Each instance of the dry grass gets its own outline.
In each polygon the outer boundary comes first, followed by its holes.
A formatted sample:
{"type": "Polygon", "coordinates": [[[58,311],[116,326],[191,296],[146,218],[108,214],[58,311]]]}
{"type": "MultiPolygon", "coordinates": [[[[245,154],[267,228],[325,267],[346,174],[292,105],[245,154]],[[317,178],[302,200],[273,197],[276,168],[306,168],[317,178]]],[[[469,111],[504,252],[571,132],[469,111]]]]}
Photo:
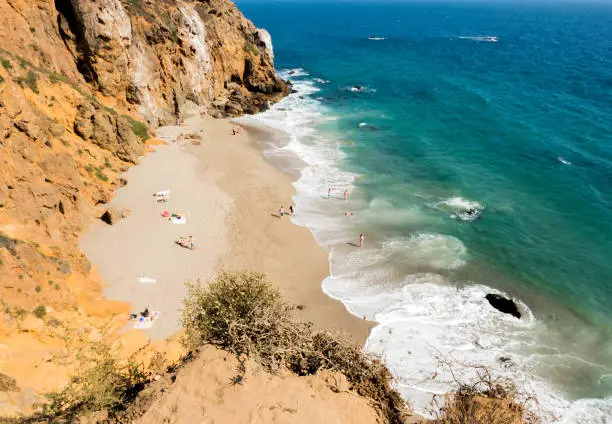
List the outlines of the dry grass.
{"type": "Polygon", "coordinates": [[[32,417],[30,422],[42,422],[65,423],[78,422],[77,417],[83,417],[103,410],[104,415],[111,417],[115,414],[126,409],[129,403],[133,401],[139,391],[143,388],[148,376],[145,372],[142,363],[137,362],[132,358],[126,361],[120,361],[111,351],[108,345],[100,343],[95,349],[80,358],[81,366],[77,374],[73,376],[69,384],[61,391],[47,395],[49,402],[41,405],[43,413],[38,416],[32,417]]]}
{"type": "Polygon", "coordinates": [[[246,355],[256,360],[268,370],[273,373],[286,368],[299,375],[309,375],[325,370],[340,372],[347,377],[354,391],[371,400],[387,423],[402,423],[408,413],[405,403],[391,385],[392,375],[379,359],[364,353],[360,347],[341,334],[313,329],[312,324],[296,319],[292,307],[284,301],[278,290],[265,280],[265,275],[249,272],[226,272],[221,274],[206,287],[195,284],[189,284],[183,317],[183,324],[186,330],[186,343],[192,350],[203,344],[211,344],[239,356],[246,355]]]}
{"type": "Polygon", "coordinates": [[[488,368],[481,366],[470,366],[476,373],[476,377],[471,383],[459,382],[455,376],[452,363],[443,360],[442,364],[448,367],[455,381],[459,385],[458,389],[445,395],[441,406],[436,398],[434,398],[434,424],[538,424],[542,421],[533,411],[529,404],[534,403],[537,407],[537,400],[533,397],[524,397],[518,391],[514,383],[506,379],[493,377],[488,368]]]}

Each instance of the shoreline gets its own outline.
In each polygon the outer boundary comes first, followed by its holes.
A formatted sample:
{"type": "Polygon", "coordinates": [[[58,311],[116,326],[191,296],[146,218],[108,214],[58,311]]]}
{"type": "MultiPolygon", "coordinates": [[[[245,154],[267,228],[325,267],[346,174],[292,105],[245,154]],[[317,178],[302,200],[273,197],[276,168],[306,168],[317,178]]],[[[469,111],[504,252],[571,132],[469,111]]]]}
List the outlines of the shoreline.
{"type": "Polygon", "coordinates": [[[195,133],[200,145],[168,143],[142,158],[141,163],[127,171],[128,185],[118,190],[109,207],[130,209],[133,214],[111,226],[96,221],[84,233],[80,244],[83,251],[90,259],[107,285],[104,291],[105,297],[129,302],[135,314],[146,308],[162,313],[145,334],[153,340],[165,339],[178,331],[185,281],[198,279],[204,283],[219,271],[247,269],[265,273],[269,280],[278,287],[290,303],[296,305],[298,315],[321,328],[346,331],[359,344],[364,345],[373,323],[356,317],[339,301],[327,296],[322,289],[322,282],[330,273],[329,255],[316,241],[309,229],[292,223],[290,217],[277,218],[281,203],[288,210],[295,192],[292,182],[296,176],[286,173],[265,158],[261,147],[272,132],[248,129],[237,135],[232,135],[233,123],[228,119],[215,119],[195,114],[187,117],[183,126],[164,127],[157,130],[162,139],[171,140],[182,134],[195,133]],[[198,248],[192,252],[173,244],[176,237],[194,235],[198,248]],[[187,219],[186,225],[174,225],[161,218],[162,210],[184,214],[187,219]],[[159,205],[152,199],[152,193],[170,189],[170,201],[159,205]],[[157,280],[155,284],[141,284],[136,280],[141,275],[157,280]]]}

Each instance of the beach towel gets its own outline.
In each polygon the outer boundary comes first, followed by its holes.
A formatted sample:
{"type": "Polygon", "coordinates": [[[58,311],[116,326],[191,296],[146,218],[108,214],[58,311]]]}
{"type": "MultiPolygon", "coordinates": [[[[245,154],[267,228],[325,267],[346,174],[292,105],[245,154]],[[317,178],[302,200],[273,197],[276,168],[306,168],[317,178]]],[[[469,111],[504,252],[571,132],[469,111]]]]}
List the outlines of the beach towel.
{"type": "Polygon", "coordinates": [[[150,277],[140,276],[139,276],[137,280],[139,283],[146,284],[154,284],[156,283],[156,279],[150,277]]]}
{"type": "Polygon", "coordinates": [[[161,202],[167,202],[169,199],[170,195],[170,191],[161,191],[154,194],[155,198],[158,203],[161,202]]]}
{"type": "Polygon", "coordinates": [[[182,216],[174,216],[169,220],[174,224],[186,224],[186,217],[182,216]]]}
{"type": "Polygon", "coordinates": [[[152,328],[153,325],[160,315],[160,311],[154,311],[150,313],[149,317],[141,317],[143,316],[138,317],[138,318],[134,324],[133,328],[136,329],[148,329],[152,328]]]}

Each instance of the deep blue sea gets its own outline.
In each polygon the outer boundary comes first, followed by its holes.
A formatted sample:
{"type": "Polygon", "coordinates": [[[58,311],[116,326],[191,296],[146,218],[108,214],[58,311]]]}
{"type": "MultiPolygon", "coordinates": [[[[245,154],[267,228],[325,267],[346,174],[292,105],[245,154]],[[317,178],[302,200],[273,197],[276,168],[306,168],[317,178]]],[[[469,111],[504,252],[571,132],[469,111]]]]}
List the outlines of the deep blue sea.
{"type": "Polygon", "coordinates": [[[295,223],[307,225],[330,254],[331,276],[322,283],[325,292],[343,301],[351,312],[380,322],[368,340],[367,349],[383,355],[398,378],[398,387],[419,411],[425,411],[433,393],[443,393],[453,382],[439,365],[440,357],[456,361],[462,377],[471,377],[470,364],[485,364],[539,398],[545,422],[582,423],[612,423],[612,5],[499,4],[272,1],[241,0],[236,4],[257,26],[267,28],[273,36],[277,70],[294,83],[295,93],[256,119],[288,132],[290,141],[269,147],[267,155],[302,159],[297,187],[295,223]],[[520,320],[492,309],[484,298],[486,293],[502,293],[517,300],[523,316],[520,320]],[[365,233],[365,248],[355,248],[360,233],[365,233]],[[464,213],[470,208],[480,213],[476,219],[464,213]],[[349,201],[343,200],[343,191],[349,190],[349,201]]]}

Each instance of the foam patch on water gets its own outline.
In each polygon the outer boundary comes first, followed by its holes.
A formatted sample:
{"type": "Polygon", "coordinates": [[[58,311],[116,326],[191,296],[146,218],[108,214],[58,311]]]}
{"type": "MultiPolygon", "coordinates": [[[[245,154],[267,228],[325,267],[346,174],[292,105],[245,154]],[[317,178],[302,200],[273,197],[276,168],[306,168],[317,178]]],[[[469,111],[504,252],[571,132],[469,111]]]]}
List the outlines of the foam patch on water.
{"type": "Polygon", "coordinates": [[[423,266],[439,269],[456,269],[462,267],[466,262],[467,250],[461,241],[453,237],[436,234],[417,234],[407,239],[398,239],[385,241],[383,244],[383,250],[390,250],[397,254],[403,255],[405,261],[411,261],[423,266]]]}
{"type": "Polygon", "coordinates": [[[372,93],[376,92],[376,89],[367,86],[363,86],[358,85],[354,86],[344,87],[343,90],[355,93],[372,93]]]}
{"type": "Polygon", "coordinates": [[[302,77],[309,76],[308,72],[302,68],[292,68],[294,69],[289,69],[283,70],[279,72],[279,76],[284,79],[289,79],[302,77]]]}
{"type": "MultiPolygon", "coordinates": [[[[291,77],[297,92],[285,98],[265,112],[249,119],[288,133],[288,142],[270,149],[271,156],[290,152],[300,157],[304,164],[295,185],[296,214],[292,219],[296,224],[308,226],[319,243],[329,252],[331,275],[322,282],[323,290],[329,295],[343,302],[351,313],[379,322],[368,338],[366,349],[382,355],[396,376],[398,389],[417,411],[426,414],[433,394],[441,394],[456,387],[448,371],[440,366],[440,358],[452,359],[458,363],[486,365],[497,375],[509,377],[528,393],[537,394],[545,423],[602,424],[612,416],[612,399],[586,399],[571,401],[546,378],[561,369],[564,374],[576,369],[576,378],[583,378],[583,373],[604,374],[597,364],[585,363],[582,359],[566,354],[553,329],[536,320],[527,306],[515,299],[523,316],[520,320],[492,309],[485,298],[486,293],[505,294],[482,284],[450,282],[447,275],[469,263],[469,251],[460,239],[431,232],[414,233],[410,236],[378,239],[367,231],[364,249],[358,248],[358,236],[364,227],[383,228],[421,223],[432,218],[421,210],[399,208],[384,198],[370,198],[355,191],[355,181],[361,177],[341,166],[347,144],[340,135],[317,130],[315,125],[338,118],[315,97],[319,89],[304,70],[298,69],[288,76],[288,71],[280,73],[284,78],[291,77]],[[351,193],[349,202],[343,199],[344,189],[351,193]],[[355,213],[351,218],[343,215],[347,209],[355,213]],[[332,188],[332,197],[327,197],[327,189],[332,188]],[[409,272],[413,267],[422,271],[409,272]]],[[[479,202],[456,196],[427,205],[451,215],[472,208],[481,211],[485,209],[479,202]]],[[[473,376],[474,368],[457,366],[455,374],[466,380],[473,376]]],[[[562,386],[569,387],[572,377],[571,372],[562,386]]]]}
{"type": "Polygon", "coordinates": [[[459,196],[449,198],[439,201],[432,204],[432,207],[448,213],[450,217],[467,221],[472,221],[480,217],[485,207],[477,201],[466,199],[459,196]],[[473,211],[473,213],[468,213],[468,211],[473,211]]]}

